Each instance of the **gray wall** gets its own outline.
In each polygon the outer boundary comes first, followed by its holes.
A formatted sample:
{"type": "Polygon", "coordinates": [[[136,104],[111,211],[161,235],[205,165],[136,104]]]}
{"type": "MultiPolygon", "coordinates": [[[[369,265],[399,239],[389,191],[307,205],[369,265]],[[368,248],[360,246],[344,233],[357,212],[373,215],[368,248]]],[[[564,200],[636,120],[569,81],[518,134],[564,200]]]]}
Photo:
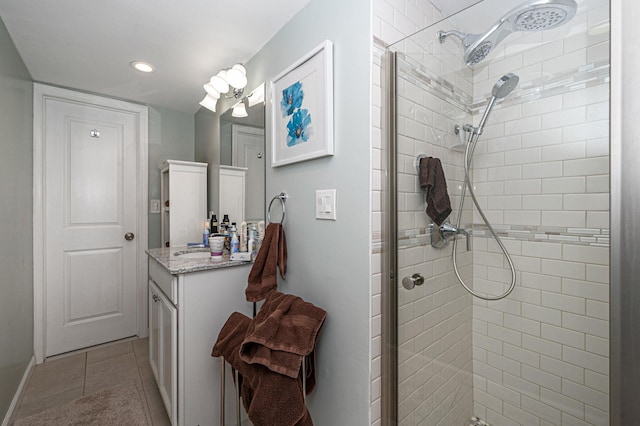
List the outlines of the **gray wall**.
{"type": "MultiPolygon", "coordinates": [[[[195,155],[194,150],[195,130],[194,115],[165,108],[149,106],[149,169],[148,173],[149,179],[149,199],[160,199],[160,174],[159,167],[166,159],[189,161],[194,161],[195,155]]],[[[148,228],[149,232],[148,241],[149,248],[156,248],[161,246],[161,229],[160,214],[149,214],[148,228]]]]}
{"type": "Polygon", "coordinates": [[[3,24],[0,19],[0,201],[0,288],[2,292],[0,299],[0,421],[5,417],[25,370],[33,355],[33,267],[32,244],[32,176],[33,164],[32,145],[33,89],[31,77],[18,54],[3,24]]]}
{"type": "MultiPolygon", "coordinates": [[[[247,63],[250,88],[258,86],[261,80],[269,80],[326,39],[334,43],[334,108],[335,156],[274,168],[267,166],[266,202],[283,190],[289,194],[285,227],[288,250],[287,277],[279,286],[280,291],[295,294],[327,310],[328,317],[319,338],[317,388],[308,400],[314,423],[320,425],[369,425],[370,381],[370,183],[371,121],[370,117],[371,57],[370,2],[366,0],[314,0],[299,13],[247,63]],[[314,210],[316,189],[337,189],[337,221],[317,221],[314,210]]],[[[267,159],[271,159],[270,138],[270,102],[267,102],[267,159]]]]}

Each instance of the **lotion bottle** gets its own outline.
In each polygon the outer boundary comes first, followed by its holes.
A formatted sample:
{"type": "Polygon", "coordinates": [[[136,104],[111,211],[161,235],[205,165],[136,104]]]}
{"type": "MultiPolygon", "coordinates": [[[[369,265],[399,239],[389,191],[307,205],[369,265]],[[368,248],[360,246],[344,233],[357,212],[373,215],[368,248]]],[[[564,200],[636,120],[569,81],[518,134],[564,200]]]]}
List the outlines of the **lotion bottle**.
{"type": "Polygon", "coordinates": [[[249,253],[251,253],[251,257],[252,261],[255,257],[256,251],[256,241],[255,239],[257,231],[256,230],[255,224],[254,223],[249,231],[248,250],[249,253]]]}
{"type": "Polygon", "coordinates": [[[231,231],[230,254],[231,252],[232,256],[233,254],[238,252],[239,250],[239,241],[237,233],[235,227],[232,226],[231,231]]]}
{"type": "Polygon", "coordinates": [[[208,240],[210,235],[209,226],[209,222],[207,219],[205,222],[205,226],[203,236],[203,241],[204,247],[209,247],[209,243],[208,240]]]}

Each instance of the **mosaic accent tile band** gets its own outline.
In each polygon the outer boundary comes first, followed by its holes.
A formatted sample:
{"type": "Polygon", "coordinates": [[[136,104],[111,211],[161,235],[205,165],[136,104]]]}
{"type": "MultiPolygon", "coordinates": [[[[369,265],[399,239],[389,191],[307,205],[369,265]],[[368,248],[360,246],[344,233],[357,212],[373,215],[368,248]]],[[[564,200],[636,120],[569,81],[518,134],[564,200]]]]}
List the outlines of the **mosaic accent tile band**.
{"type": "MultiPolygon", "coordinates": [[[[568,243],[604,247],[609,247],[610,238],[609,229],[601,228],[575,228],[540,226],[499,225],[495,225],[494,228],[499,236],[504,239],[509,239],[527,241],[568,243]]],[[[422,228],[420,229],[412,229],[399,232],[399,236],[398,247],[405,248],[421,246],[430,244],[431,240],[428,228],[422,228]]],[[[482,224],[477,224],[471,225],[469,224],[464,226],[465,229],[471,229],[471,235],[475,237],[483,237],[492,238],[486,225],[482,224]]]]}

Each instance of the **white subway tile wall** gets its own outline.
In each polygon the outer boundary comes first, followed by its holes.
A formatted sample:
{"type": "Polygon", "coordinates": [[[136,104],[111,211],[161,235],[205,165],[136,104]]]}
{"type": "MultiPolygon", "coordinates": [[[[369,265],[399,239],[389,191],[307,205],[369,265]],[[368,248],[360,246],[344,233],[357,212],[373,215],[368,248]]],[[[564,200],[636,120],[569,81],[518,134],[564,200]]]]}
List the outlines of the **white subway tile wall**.
{"type": "MultiPolygon", "coordinates": [[[[473,70],[461,65],[461,51],[455,43],[434,43],[436,28],[425,30],[395,45],[393,49],[403,53],[398,80],[398,137],[399,165],[398,224],[400,232],[399,278],[419,272],[425,276],[426,284],[409,291],[399,287],[399,420],[402,425],[462,425],[473,414],[495,425],[608,425],[608,188],[608,32],[592,31],[608,23],[608,1],[579,0],[578,14],[569,25],[542,32],[513,34],[473,70]],[[509,298],[498,302],[473,301],[457,282],[451,268],[451,248],[436,250],[428,244],[424,197],[417,184],[415,157],[420,154],[439,157],[443,163],[455,216],[464,175],[462,154],[447,149],[460,141],[452,133],[453,126],[479,120],[494,82],[507,71],[520,75],[520,85],[512,95],[495,108],[476,151],[473,166],[476,194],[487,216],[501,233],[516,265],[518,284],[509,298]]],[[[384,192],[383,106],[382,45],[392,44],[443,18],[429,2],[418,0],[373,0],[373,34],[378,40],[373,49],[372,216],[372,361],[371,424],[380,425],[380,329],[382,211],[384,192]]],[[[458,246],[462,274],[478,291],[496,294],[505,290],[510,277],[504,257],[482,227],[474,227],[473,254],[458,246]]],[[[482,221],[467,199],[462,223],[477,224],[482,221]]],[[[451,22],[442,22],[442,29],[452,29],[451,22]]]]}
{"type": "MultiPolygon", "coordinates": [[[[509,313],[493,302],[474,301],[473,344],[486,352],[473,360],[475,414],[497,426],[512,424],[535,425],[608,425],[608,384],[608,213],[609,209],[608,128],[608,33],[589,34],[587,22],[602,24],[608,20],[605,0],[579,1],[578,13],[570,26],[543,32],[542,44],[532,49],[529,35],[507,39],[495,54],[503,59],[478,65],[474,73],[475,120],[483,112],[490,89],[500,75],[511,72],[520,76],[520,86],[490,115],[492,133],[485,132],[478,146],[473,172],[479,197],[485,200],[485,212],[498,226],[503,225],[505,238],[523,239],[514,259],[518,270],[518,287],[510,298],[515,305],[509,313]],[[601,70],[596,83],[585,84],[580,73],[585,69],[601,70]],[[532,90],[546,80],[552,81],[565,80],[564,85],[548,85],[534,96],[532,90]],[[527,300],[515,292],[527,289],[527,300]],[[517,394],[508,396],[499,385],[517,394]],[[506,149],[504,139],[512,141],[506,149]]],[[[483,291],[501,291],[509,278],[496,279],[485,270],[496,267],[507,273],[505,260],[490,259],[478,252],[496,253],[491,244],[479,244],[487,237],[479,232],[474,239],[474,277],[483,277],[483,291]]]]}

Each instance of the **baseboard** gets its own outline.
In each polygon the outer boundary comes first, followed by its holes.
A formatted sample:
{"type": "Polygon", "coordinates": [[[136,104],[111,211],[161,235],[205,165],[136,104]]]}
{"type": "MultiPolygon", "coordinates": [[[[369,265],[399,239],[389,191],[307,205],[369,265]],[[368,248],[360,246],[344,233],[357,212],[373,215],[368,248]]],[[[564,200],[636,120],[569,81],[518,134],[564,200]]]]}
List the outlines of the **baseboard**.
{"type": "Polygon", "coordinates": [[[35,356],[32,357],[24,373],[18,388],[14,396],[7,412],[3,421],[2,422],[2,426],[7,426],[10,424],[12,419],[19,404],[23,397],[23,393],[31,375],[36,364],[35,361],[35,356]]]}

